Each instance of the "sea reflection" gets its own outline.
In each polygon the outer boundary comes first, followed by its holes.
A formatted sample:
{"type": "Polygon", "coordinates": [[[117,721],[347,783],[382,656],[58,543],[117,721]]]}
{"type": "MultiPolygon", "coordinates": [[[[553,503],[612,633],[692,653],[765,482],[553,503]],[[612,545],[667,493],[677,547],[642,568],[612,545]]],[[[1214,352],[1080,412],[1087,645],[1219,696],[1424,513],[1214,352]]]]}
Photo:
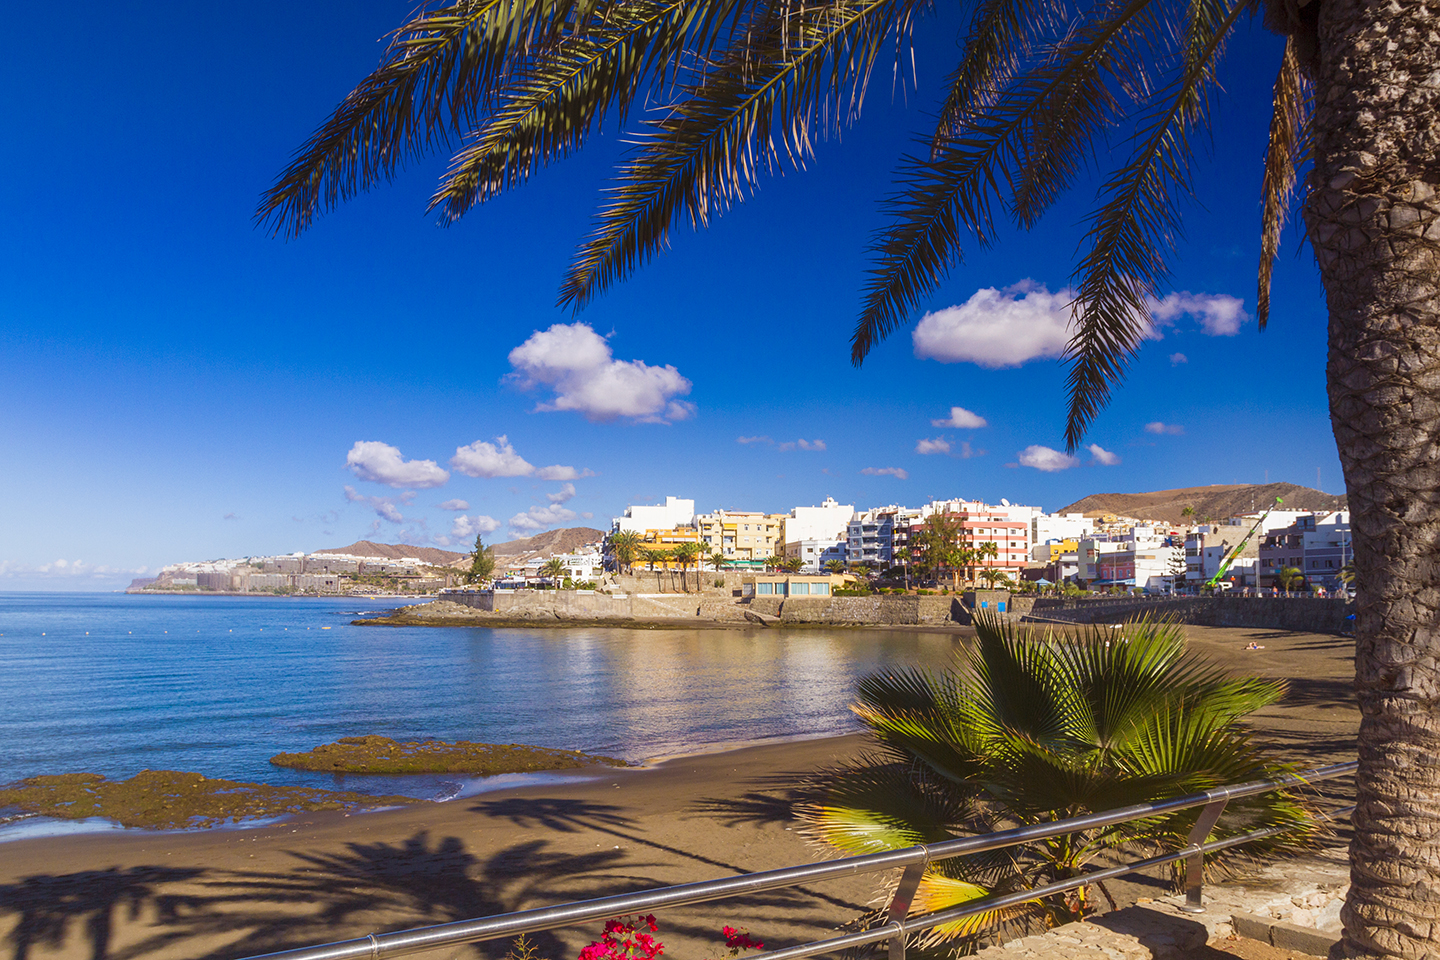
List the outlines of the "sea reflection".
{"type": "MultiPolygon", "coordinates": [[[[857,729],[849,706],[856,679],[879,668],[946,663],[959,641],[949,635],[898,631],[762,628],[726,630],[400,628],[351,626],[360,602],[320,600],[92,595],[11,594],[0,597],[0,702],[25,706],[0,714],[0,783],[40,773],[83,771],[126,777],[144,768],[193,770],[233,779],[333,787],[337,778],[277,769],[267,759],[280,751],[302,751],[349,734],[523,743],[604,753],[634,760],[740,742],[830,735],[857,729]]],[[[454,790],[454,778],[417,779],[409,789],[385,777],[345,777],[345,789],[425,795],[454,790]]]]}

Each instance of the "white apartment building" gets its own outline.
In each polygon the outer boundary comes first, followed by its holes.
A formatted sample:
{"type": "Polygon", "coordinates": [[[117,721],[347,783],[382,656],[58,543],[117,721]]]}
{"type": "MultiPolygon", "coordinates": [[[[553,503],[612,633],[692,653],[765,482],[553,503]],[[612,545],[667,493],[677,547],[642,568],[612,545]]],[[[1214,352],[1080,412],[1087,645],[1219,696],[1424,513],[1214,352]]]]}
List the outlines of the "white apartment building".
{"type": "Polygon", "coordinates": [[[1037,545],[1074,539],[1078,540],[1093,536],[1095,529],[1095,520],[1080,513],[1069,513],[1065,514],[1042,514],[1034,518],[1032,525],[1032,540],[1037,545]]]}
{"type": "Polygon", "coordinates": [[[784,519],[782,535],[784,544],[788,545],[808,540],[819,541],[840,541],[845,539],[847,527],[855,513],[854,505],[839,505],[833,498],[827,497],[821,506],[794,507],[784,519]]]}
{"type": "Polygon", "coordinates": [[[600,575],[603,569],[602,558],[599,553],[571,553],[569,554],[555,554],[548,557],[535,557],[527,561],[525,568],[525,576],[529,579],[540,578],[540,570],[551,560],[560,560],[565,568],[563,576],[573,580],[586,581],[593,580],[600,575]]]}
{"type": "Polygon", "coordinates": [[[671,530],[678,526],[690,526],[695,518],[694,500],[667,496],[664,505],[632,505],[627,507],[623,517],[612,518],[612,532],[634,532],[643,534],[648,530],[671,530]]]}
{"type": "Polygon", "coordinates": [[[892,505],[856,512],[847,526],[846,562],[850,564],[864,563],[877,570],[892,566],[895,562],[895,548],[908,544],[910,527],[922,517],[922,509],[892,505]]]}
{"type": "Polygon", "coordinates": [[[785,544],[785,556],[799,558],[802,562],[801,573],[827,573],[825,565],[832,560],[845,563],[847,555],[847,543],[845,539],[836,538],[831,540],[802,540],[785,544]]]}

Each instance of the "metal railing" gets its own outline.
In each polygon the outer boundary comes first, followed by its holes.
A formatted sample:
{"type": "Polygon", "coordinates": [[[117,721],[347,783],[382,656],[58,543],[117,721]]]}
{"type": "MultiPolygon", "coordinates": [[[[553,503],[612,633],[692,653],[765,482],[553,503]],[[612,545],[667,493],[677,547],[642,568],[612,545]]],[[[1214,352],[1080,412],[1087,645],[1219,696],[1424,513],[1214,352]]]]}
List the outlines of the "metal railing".
{"type": "MultiPolygon", "coordinates": [[[[435,948],[506,938],[620,916],[743,896],[807,883],[905,868],[883,924],[860,932],[754,955],[747,960],[793,960],[888,940],[890,960],[904,960],[906,936],[975,915],[1180,860],[1186,860],[1186,903],[1181,910],[1202,913],[1203,859],[1205,854],[1284,832],[1286,828],[1267,828],[1208,843],[1204,843],[1229,801],[1345,776],[1356,771],[1356,761],[1320,767],[1282,778],[1221,787],[1183,797],[876,854],[839,859],[442,924],[272,953],[246,960],[385,960],[435,948]],[[907,918],[909,907],[925,869],[930,863],[1151,817],[1197,806],[1204,807],[1182,850],[1131,862],[1036,888],[990,897],[934,913],[907,918]]],[[[1334,818],[1349,813],[1352,807],[1332,812],[1334,818]]]]}

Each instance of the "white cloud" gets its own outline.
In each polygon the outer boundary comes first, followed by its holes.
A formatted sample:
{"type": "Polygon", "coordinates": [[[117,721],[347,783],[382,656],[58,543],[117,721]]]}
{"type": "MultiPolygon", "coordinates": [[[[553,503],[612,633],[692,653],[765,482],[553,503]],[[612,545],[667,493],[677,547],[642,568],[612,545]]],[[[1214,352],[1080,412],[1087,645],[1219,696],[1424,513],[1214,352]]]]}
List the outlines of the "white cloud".
{"type": "Polygon", "coordinates": [[[1040,445],[1031,445],[1020,452],[1017,458],[1019,465],[1033,468],[1046,472],[1054,472],[1078,466],[1080,462],[1078,457],[1040,445]]]}
{"type": "Polygon", "coordinates": [[[10,561],[0,561],[0,579],[19,580],[26,579],[49,580],[104,580],[116,578],[142,576],[149,572],[148,567],[120,568],[102,564],[91,564],[81,560],[67,560],[62,558],[36,566],[10,561]]]}
{"type": "Polygon", "coordinates": [[[470,542],[478,535],[491,533],[500,527],[500,521],[485,515],[472,516],[462,515],[453,520],[449,536],[452,540],[470,542]]]}
{"type": "Polygon", "coordinates": [[[478,440],[467,446],[458,447],[450,463],[453,468],[471,477],[482,478],[528,476],[535,472],[535,468],[516,452],[505,435],[499,435],[493,444],[478,440]]]}
{"type": "Polygon", "coordinates": [[[595,476],[594,472],[590,469],[578,470],[572,466],[553,465],[536,469],[535,476],[539,479],[549,481],[566,481],[595,476]]]}
{"type": "Polygon", "coordinates": [[[1167,424],[1157,421],[1148,423],[1144,427],[1145,432],[1158,435],[1183,435],[1186,429],[1181,425],[1171,424],[1167,424]]]}
{"type": "Polygon", "coordinates": [[[605,338],[597,334],[587,323],[557,324],[535,333],[508,355],[515,372],[512,376],[524,390],[543,385],[553,390],[554,400],[537,405],[538,411],[576,411],[593,421],[628,417],[644,422],[669,422],[693,417],[695,405],[675,398],[689,394],[692,384],[671,365],[651,366],[639,360],[616,361],[605,338]]]}
{"type": "Polygon", "coordinates": [[[1184,353],[1176,352],[1178,353],[1171,354],[1169,358],[1172,366],[1175,366],[1188,363],[1188,358],[1184,353]]]}
{"type": "Polygon", "coordinates": [[[1122,462],[1120,456],[1104,449],[1097,444],[1091,444],[1087,448],[1092,455],[1094,462],[1103,466],[1113,466],[1118,465],[1122,462]]]}
{"type": "MultiPolygon", "coordinates": [[[[393,498],[385,497],[372,497],[361,494],[347,484],[344,488],[346,500],[353,503],[362,503],[372,508],[379,517],[394,523],[403,523],[405,519],[396,505],[393,498]]],[[[378,522],[372,529],[378,529],[378,522]]]]}
{"type": "Polygon", "coordinates": [[[547,507],[532,506],[524,513],[519,513],[510,518],[508,524],[513,531],[538,531],[557,524],[575,519],[579,514],[559,504],[553,503],[547,507]]]}
{"type": "Polygon", "coordinates": [[[962,407],[952,406],[949,418],[932,419],[931,424],[937,427],[949,427],[957,429],[978,429],[988,426],[987,421],[982,417],[962,407]]]}
{"type": "Polygon", "coordinates": [[[912,336],[915,356],[945,362],[972,362],[987,368],[1015,367],[1035,359],[1061,356],[1069,341],[1074,293],[1067,288],[1052,295],[1044,285],[1027,280],[1003,289],[981,288],[966,303],[924,315],[912,336]]]}
{"type": "Polygon", "coordinates": [[[1225,294],[1193,294],[1188,291],[1171,292],[1161,300],[1151,302],[1151,313],[1157,324],[1169,324],[1183,316],[1190,316],[1199,320],[1203,332],[1210,336],[1233,336],[1237,334],[1242,323],[1249,319],[1241,299],[1225,294]]]}
{"type": "Polygon", "coordinates": [[[787,451],[797,449],[808,451],[824,452],[827,448],[825,442],[819,439],[812,441],[801,439],[794,441],[789,441],[780,443],[777,449],[781,451],[787,451]]]}
{"type": "Polygon", "coordinates": [[[951,444],[941,436],[933,439],[922,439],[918,441],[915,449],[916,453],[924,455],[937,454],[949,454],[952,450],[951,444]]]}
{"type": "Polygon", "coordinates": [[[907,480],[909,475],[907,471],[902,468],[894,467],[879,468],[871,467],[867,467],[860,471],[863,475],[874,476],[878,476],[889,475],[901,480],[907,480]]]}
{"type": "Polygon", "coordinates": [[[346,466],[361,480],[379,483],[393,487],[428,488],[439,487],[447,482],[450,475],[433,460],[404,460],[400,450],[383,442],[373,441],[357,441],[347,455],[346,466]]]}
{"type": "Polygon", "coordinates": [[[768,436],[760,435],[748,437],[742,436],[738,437],[736,442],[743,445],[747,445],[759,443],[770,445],[774,444],[774,440],[768,436]]]}
{"type": "Polygon", "coordinates": [[[461,512],[469,509],[469,503],[462,499],[451,499],[439,504],[438,507],[444,510],[461,512]]]}
{"type": "MultiPolygon", "coordinates": [[[[926,314],[912,334],[915,356],[947,363],[970,362],[989,368],[1017,367],[1032,360],[1063,356],[1073,329],[1075,290],[1066,287],[1053,294],[1043,285],[1027,279],[1006,288],[981,288],[964,303],[926,314]]],[[[1211,336],[1233,336],[1248,318],[1241,299],[1226,294],[1194,294],[1181,290],[1158,300],[1148,299],[1149,314],[1143,318],[1141,336],[1146,339],[1161,339],[1161,329],[1186,316],[1197,319],[1204,333],[1211,336]]],[[[937,427],[960,425],[936,422],[937,427]]]]}
{"type": "Polygon", "coordinates": [[[968,459],[975,456],[981,456],[985,455],[987,451],[973,449],[970,443],[967,441],[961,443],[960,448],[957,455],[962,459],[968,459]]]}
{"type": "Polygon", "coordinates": [[[557,493],[550,494],[546,494],[548,500],[552,503],[563,503],[575,497],[576,491],[574,484],[566,482],[557,493]]]}

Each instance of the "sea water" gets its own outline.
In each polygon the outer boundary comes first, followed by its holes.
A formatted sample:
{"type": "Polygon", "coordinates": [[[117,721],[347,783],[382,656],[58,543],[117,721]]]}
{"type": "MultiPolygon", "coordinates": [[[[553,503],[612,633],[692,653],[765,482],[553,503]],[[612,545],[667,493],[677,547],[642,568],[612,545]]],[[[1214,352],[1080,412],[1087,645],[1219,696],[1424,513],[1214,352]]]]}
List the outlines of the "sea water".
{"type": "MultiPolygon", "coordinates": [[[[741,743],[835,735],[859,729],[849,709],[857,678],[880,669],[948,663],[957,641],[945,634],[847,629],[434,628],[351,625],[353,620],[394,606],[397,600],[0,593],[0,784],[44,773],[89,772],[122,779],[146,768],[193,771],[225,779],[441,798],[481,788],[446,777],[339,776],[282,769],[267,762],[277,752],[302,752],[344,736],[379,734],[399,740],[435,739],[527,744],[604,754],[632,761],[741,743]]],[[[517,778],[488,778],[483,787],[510,785],[517,778]]]]}

